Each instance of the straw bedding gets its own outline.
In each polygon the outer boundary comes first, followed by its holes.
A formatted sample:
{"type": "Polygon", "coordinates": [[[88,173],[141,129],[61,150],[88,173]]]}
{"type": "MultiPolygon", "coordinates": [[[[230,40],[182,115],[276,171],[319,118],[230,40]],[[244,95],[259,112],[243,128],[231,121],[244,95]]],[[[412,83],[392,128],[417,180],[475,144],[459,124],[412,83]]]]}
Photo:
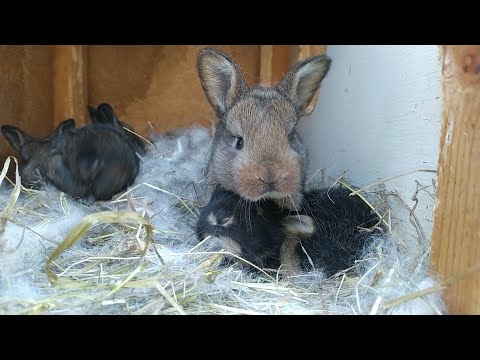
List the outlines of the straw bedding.
{"type": "MultiPolygon", "coordinates": [[[[206,128],[190,128],[157,136],[142,162],[140,173],[135,182],[126,192],[117,195],[112,201],[98,202],[91,207],[80,204],[48,184],[38,191],[21,188],[17,179],[0,178],[0,207],[3,219],[0,223],[0,314],[441,314],[445,311],[436,277],[428,272],[429,241],[411,241],[407,245],[395,231],[391,214],[382,202],[378,191],[361,194],[381,213],[392,232],[373,239],[373,243],[357,263],[361,276],[354,276],[348,270],[328,279],[319,271],[286,278],[259,273],[248,273],[236,264],[222,265],[222,258],[229,255],[207,240],[199,244],[193,232],[199,208],[208,201],[204,173],[211,138],[206,128]]],[[[3,168],[16,165],[10,157],[3,168]]]]}

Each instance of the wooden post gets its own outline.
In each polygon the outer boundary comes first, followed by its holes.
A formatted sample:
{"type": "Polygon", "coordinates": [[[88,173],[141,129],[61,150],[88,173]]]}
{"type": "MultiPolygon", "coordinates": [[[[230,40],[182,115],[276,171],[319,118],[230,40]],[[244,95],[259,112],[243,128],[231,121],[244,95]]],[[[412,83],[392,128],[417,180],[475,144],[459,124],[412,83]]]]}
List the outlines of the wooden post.
{"type": "MultiPolygon", "coordinates": [[[[291,66],[295,63],[311,56],[313,56],[326,53],[327,45],[262,45],[260,53],[260,82],[267,85],[273,85],[282,78],[291,66]]],[[[305,112],[308,114],[312,112],[318,98],[318,92],[305,112]]]]}
{"type": "MultiPolygon", "coordinates": [[[[455,276],[480,263],[480,46],[449,46],[440,46],[442,66],[443,116],[440,144],[440,154],[438,168],[438,179],[437,198],[434,211],[434,225],[431,246],[431,267],[445,278],[455,276]]],[[[480,274],[477,270],[445,289],[445,298],[450,314],[480,314],[480,274]]]]}
{"type": "Polygon", "coordinates": [[[296,51],[297,46],[289,45],[262,45],[260,51],[260,82],[267,85],[273,85],[280,80],[287,72],[289,68],[296,58],[296,51]]]}
{"type": "Polygon", "coordinates": [[[323,54],[325,54],[327,49],[327,45],[299,45],[298,48],[298,60],[302,60],[308,58],[308,57],[323,54]]]}
{"type": "Polygon", "coordinates": [[[85,124],[86,116],[87,112],[86,108],[88,99],[87,94],[87,50],[86,46],[78,45],[56,45],[54,51],[53,70],[54,74],[53,91],[53,99],[54,127],[64,120],[73,117],[76,121],[77,125],[85,124]]]}
{"type": "Polygon", "coordinates": [[[272,63],[273,49],[273,45],[261,45],[260,50],[260,82],[263,84],[269,84],[272,79],[272,63]]]}

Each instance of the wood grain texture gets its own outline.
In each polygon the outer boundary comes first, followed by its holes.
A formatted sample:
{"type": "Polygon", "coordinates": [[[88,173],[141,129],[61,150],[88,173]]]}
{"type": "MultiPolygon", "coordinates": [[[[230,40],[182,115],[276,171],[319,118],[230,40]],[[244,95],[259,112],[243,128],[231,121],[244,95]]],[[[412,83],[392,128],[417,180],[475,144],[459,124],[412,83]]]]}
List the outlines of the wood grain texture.
{"type": "Polygon", "coordinates": [[[303,60],[309,57],[318,55],[325,54],[327,50],[327,45],[298,45],[298,55],[297,59],[299,60],[303,60]]]}
{"type": "MultiPolygon", "coordinates": [[[[151,132],[150,122],[154,132],[161,132],[170,129],[195,125],[211,126],[211,121],[215,119],[214,113],[207,101],[200,85],[195,66],[197,53],[204,45],[186,46],[166,45],[168,46],[88,46],[88,103],[95,106],[102,102],[109,102],[118,113],[119,117],[132,125],[136,131],[145,136],[149,136],[151,132]]],[[[260,45],[222,45],[215,47],[233,57],[246,73],[247,83],[252,84],[259,81],[259,67],[260,45]]]]}
{"type": "Polygon", "coordinates": [[[273,45],[262,45],[260,51],[260,83],[265,84],[272,82],[272,72],[273,50],[273,45]]]}
{"type": "Polygon", "coordinates": [[[77,125],[85,124],[87,112],[86,108],[87,102],[87,51],[86,46],[78,45],[57,45],[54,50],[53,69],[53,93],[54,127],[64,120],[70,118],[74,118],[77,125]]]}
{"type": "Polygon", "coordinates": [[[298,45],[262,45],[260,53],[260,80],[262,84],[270,86],[275,84],[282,79],[292,65],[297,61],[298,51],[298,45]]]}
{"type": "MultiPolygon", "coordinates": [[[[442,87],[444,104],[438,170],[438,188],[434,214],[434,226],[432,235],[431,264],[434,270],[444,277],[450,277],[461,273],[471,267],[480,263],[480,46],[441,46],[442,76],[442,87]]],[[[445,292],[445,298],[450,312],[454,314],[480,314],[480,273],[476,272],[448,287],[445,292]]]]}
{"type": "MultiPolygon", "coordinates": [[[[53,124],[52,97],[52,68],[53,46],[41,45],[30,46],[0,45],[0,52],[0,125],[8,124],[22,128],[33,136],[46,136],[51,132],[53,124]]],[[[2,165],[7,155],[17,155],[1,133],[0,135],[0,160],[2,165]]]]}

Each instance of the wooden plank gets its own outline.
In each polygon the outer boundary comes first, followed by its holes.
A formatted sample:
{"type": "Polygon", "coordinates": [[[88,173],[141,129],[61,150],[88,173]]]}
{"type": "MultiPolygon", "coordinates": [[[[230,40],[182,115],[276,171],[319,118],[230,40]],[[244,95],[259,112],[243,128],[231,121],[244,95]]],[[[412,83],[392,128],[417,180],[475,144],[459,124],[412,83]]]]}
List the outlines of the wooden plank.
{"type": "MultiPolygon", "coordinates": [[[[197,52],[205,45],[144,45],[103,46],[91,45],[88,49],[88,102],[96,107],[100,102],[106,102],[112,105],[120,118],[132,125],[137,132],[144,136],[150,136],[151,132],[161,132],[171,129],[198,125],[210,127],[211,121],[216,119],[213,111],[206,99],[195,68],[197,52]]],[[[241,67],[249,84],[258,83],[260,45],[212,45],[233,57],[241,67]]]]}
{"type": "Polygon", "coordinates": [[[272,80],[272,65],[273,49],[273,45],[261,45],[260,54],[260,82],[263,84],[269,84],[272,80]]]}
{"type": "MultiPolygon", "coordinates": [[[[52,69],[53,45],[0,45],[0,125],[10,124],[21,128],[33,136],[46,136],[51,132],[53,124],[52,95],[52,69]]],[[[13,149],[4,138],[3,134],[0,134],[0,168],[8,155],[17,155],[13,149]]]]}
{"type": "Polygon", "coordinates": [[[78,126],[86,123],[87,109],[86,111],[87,101],[87,50],[85,46],[79,45],[56,45],[54,52],[53,70],[54,76],[53,93],[54,127],[67,118],[74,118],[78,126]]]}
{"type": "Polygon", "coordinates": [[[288,45],[262,45],[260,52],[260,83],[270,86],[275,85],[286,74],[290,67],[293,59],[292,52],[296,52],[296,46],[288,45]]]}
{"type": "MultiPolygon", "coordinates": [[[[480,264],[480,46],[449,46],[440,46],[442,66],[443,119],[440,143],[440,154],[438,168],[438,180],[437,197],[434,213],[434,224],[431,243],[431,267],[445,278],[460,275],[469,268],[480,264]]],[[[454,314],[480,314],[480,274],[477,270],[445,289],[445,297],[449,311],[454,314]]]]}
{"type": "Polygon", "coordinates": [[[298,60],[303,60],[311,56],[319,55],[321,54],[325,54],[327,49],[327,45],[298,45],[298,60]]]}

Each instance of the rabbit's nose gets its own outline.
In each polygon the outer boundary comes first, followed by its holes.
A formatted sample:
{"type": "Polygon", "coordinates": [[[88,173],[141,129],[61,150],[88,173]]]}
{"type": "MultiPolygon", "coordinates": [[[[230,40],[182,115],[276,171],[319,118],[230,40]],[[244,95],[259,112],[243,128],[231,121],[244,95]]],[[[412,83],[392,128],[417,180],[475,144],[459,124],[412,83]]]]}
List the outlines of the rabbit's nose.
{"type": "Polygon", "coordinates": [[[263,192],[266,193],[274,190],[275,186],[275,182],[263,182],[263,192]]]}
{"type": "Polygon", "coordinates": [[[263,193],[266,193],[274,190],[275,189],[275,185],[277,180],[275,176],[270,172],[268,172],[263,176],[259,178],[262,183],[262,187],[263,193]]]}

